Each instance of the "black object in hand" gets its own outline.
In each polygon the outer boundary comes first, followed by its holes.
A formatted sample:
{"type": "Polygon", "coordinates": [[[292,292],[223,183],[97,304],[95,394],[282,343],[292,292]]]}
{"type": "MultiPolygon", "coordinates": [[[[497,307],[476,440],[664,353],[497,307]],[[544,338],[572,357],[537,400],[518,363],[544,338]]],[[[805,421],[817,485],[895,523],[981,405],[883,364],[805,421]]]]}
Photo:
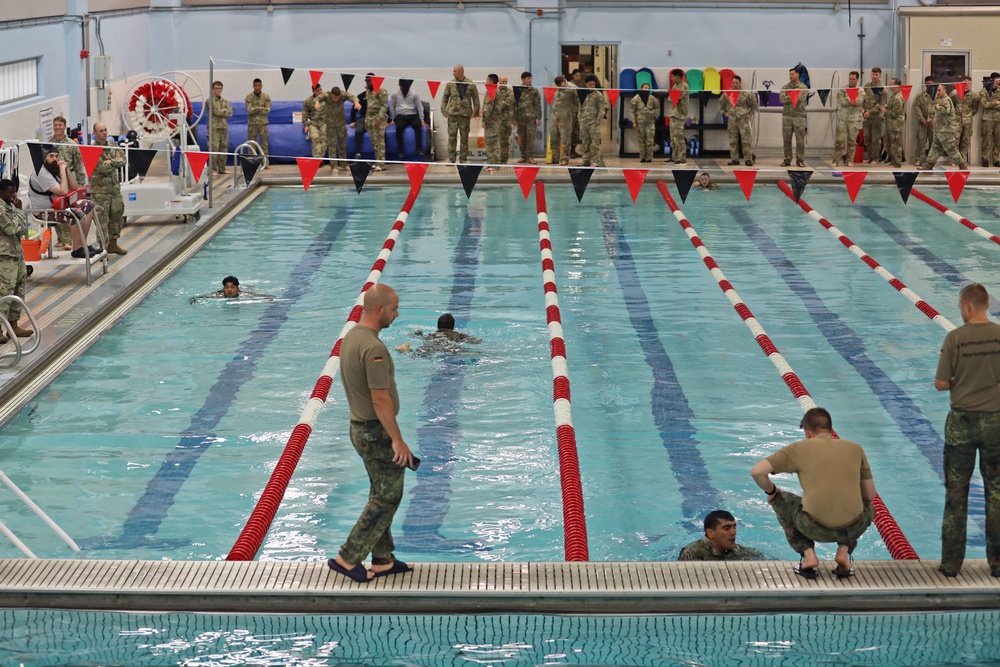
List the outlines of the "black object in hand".
{"type": "Polygon", "coordinates": [[[421,458],[420,460],[416,455],[412,456],[412,465],[408,466],[411,470],[416,471],[421,463],[421,458]]]}

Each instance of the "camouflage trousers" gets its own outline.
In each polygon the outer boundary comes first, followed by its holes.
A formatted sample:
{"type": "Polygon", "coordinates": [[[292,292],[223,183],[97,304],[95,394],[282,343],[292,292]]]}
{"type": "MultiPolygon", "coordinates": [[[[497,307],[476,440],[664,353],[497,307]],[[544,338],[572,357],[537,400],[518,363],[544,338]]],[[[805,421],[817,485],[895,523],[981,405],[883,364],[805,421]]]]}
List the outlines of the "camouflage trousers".
{"type": "Polygon", "coordinates": [[[981,155],[982,159],[987,160],[993,163],[1000,161],[1000,119],[994,120],[984,118],[981,123],[981,155]]]}
{"type": "Polygon", "coordinates": [[[795,156],[796,160],[804,160],[805,151],[806,119],[802,117],[783,116],[782,121],[783,152],[785,160],[792,161],[792,140],[794,135],[795,143],[795,156]]]}
{"type": "Polygon", "coordinates": [[[384,162],[386,154],[386,134],[387,120],[384,118],[365,118],[364,130],[367,131],[373,148],[375,160],[378,162],[384,162]]]}
{"type": "Polygon", "coordinates": [[[347,127],[345,123],[339,124],[328,124],[327,129],[327,146],[333,167],[346,167],[348,163],[344,159],[348,157],[347,150],[347,127]]]}
{"type": "Polygon", "coordinates": [[[371,553],[373,564],[389,564],[393,562],[394,543],[390,529],[395,514],[402,499],[405,468],[394,463],[391,440],[378,420],[367,422],[356,422],[352,420],[350,430],[351,441],[364,463],[370,482],[370,491],[368,501],[347,540],[340,548],[339,553],[342,559],[350,564],[360,563],[371,553]]]}
{"type": "Polygon", "coordinates": [[[458,162],[468,162],[470,128],[471,118],[468,116],[460,116],[452,115],[447,118],[448,134],[448,160],[453,163],[458,162]],[[460,151],[458,145],[461,142],[460,151]]]}
{"type": "Polygon", "coordinates": [[[869,118],[865,119],[863,123],[863,128],[866,154],[867,158],[870,162],[878,162],[881,158],[882,147],[885,130],[885,120],[882,114],[870,113],[869,118]]]}
{"type": "Polygon", "coordinates": [[[264,123],[256,123],[248,124],[248,141],[257,141],[266,156],[268,152],[269,126],[265,121],[264,123]]]}
{"type": "Polygon", "coordinates": [[[225,173],[228,156],[228,127],[223,128],[212,128],[212,145],[210,150],[214,153],[211,158],[211,168],[218,173],[225,173]]]}
{"type": "Polygon", "coordinates": [[[675,161],[686,160],[686,141],[684,133],[684,119],[680,119],[670,118],[669,131],[671,147],[671,159],[675,161]]]}
{"type": "Polygon", "coordinates": [[[528,118],[517,118],[517,131],[519,142],[521,157],[530,162],[535,157],[535,139],[537,123],[535,118],[532,117],[528,118]]]}
{"type": "Polygon", "coordinates": [[[123,224],[124,204],[120,190],[113,193],[106,193],[92,192],[91,198],[97,206],[97,216],[105,241],[108,243],[120,237],[123,224]]]}
{"type": "Polygon", "coordinates": [[[600,127],[601,119],[579,119],[581,139],[583,152],[582,154],[583,162],[584,166],[599,166],[602,140],[600,127]]]}
{"type": "Polygon", "coordinates": [[[502,135],[501,128],[495,124],[491,124],[484,132],[486,155],[486,161],[488,165],[497,165],[502,164],[501,157],[501,149],[502,135]]]}
{"type": "Polygon", "coordinates": [[[961,166],[966,164],[963,157],[959,154],[957,144],[955,133],[951,128],[945,128],[934,134],[933,142],[924,167],[927,168],[932,168],[937,161],[942,155],[946,155],[957,165],[961,166]]]}
{"type": "Polygon", "coordinates": [[[887,127],[885,138],[886,148],[891,164],[895,167],[900,167],[902,158],[902,148],[901,143],[903,130],[902,126],[893,126],[891,125],[887,127]]]}
{"type": "Polygon", "coordinates": [[[973,129],[972,118],[963,121],[955,127],[959,153],[967,163],[971,161],[971,156],[970,152],[973,129]]]}
{"type": "Polygon", "coordinates": [[[572,136],[573,116],[569,115],[553,115],[549,136],[549,143],[553,162],[564,161],[568,161],[572,152],[572,136]]]}
{"type": "MultiPolygon", "coordinates": [[[[511,139],[513,132],[511,123],[507,122],[502,124],[500,132],[500,164],[507,164],[510,157],[511,139]]],[[[534,133],[532,132],[531,138],[532,152],[534,148],[534,133]]]]}
{"type": "Polygon", "coordinates": [[[743,151],[743,159],[747,160],[751,159],[752,149],[751,141],[750,122],[749,116],[738,118],[730,116],[728,128],[730,156],[731,160],[739,160],[741,156],[739,152],[741,142],[743,151]]]}
{"type": "Polygon", "coordinates": [[[311,144],[312,157],[317,158],[323,158],[327,152],[327,133],[325,124],[313,124],[309,126],[309,140],[311,144]]]}
{"type": "MultiPolygon", "coordinates": [[[[24,299],[27,274],[26,267],[23,258],[0,257],[0,297],[11,295],[24,299]]],[[[17,322],[21,315],[21,305],[11,301],[7,301],[0,305],[0,315],[12,322],[17,322]]]]}
{"type": "Polygon", "coordinates": [[[857,120],[841,118],[838,122],[835,145],[834,159],[835,161],[842,157],[846,157],[848,163],[854,162],[858,136],[862,123],[857,120]]]}
{"type": "Polygon", "coordinates": [[[913,158],[914,162],[923,161],[926,157],[930,149],[933,137],[933,126],[927,127],[922,124],[918,121],[917,125],[915,149],[913,158]]]}
{"type": "Polygon", "coordinates": [[[858,540],[871,524],[875,515],[874,505],[865,501],[862,513],[854,521],[840,528],[829,528],[817,522],[803,509],[801,496],[782,490],[772,502],[772,507],[791,547],[797,553],[802,554],[805,550],[814,548],[816,542],[825,543],[834,543],[847,546],[850,554],[855,549],[858,540]]]}
{"type": "Polygon", "coordinates": [[[637,119],[635,125],[640,158],[643,160],[652,160],[653,155],[655,148],[656,124],[655,118],[646,120],[637,119]]]}
{"type": "Polygon", "coordinates": [[[947,418],[945,428],[944,464],[945,482],[945,503],[942,527],[942,546],[941,567],[948,572],[958,573],[965,559],[968,501],[969,489],[978,450],[985,494],[986,523],[985,527],[987,560],[994,575],[1000,576],[1000,412],[972,412],[952,409],[947,418]]]}

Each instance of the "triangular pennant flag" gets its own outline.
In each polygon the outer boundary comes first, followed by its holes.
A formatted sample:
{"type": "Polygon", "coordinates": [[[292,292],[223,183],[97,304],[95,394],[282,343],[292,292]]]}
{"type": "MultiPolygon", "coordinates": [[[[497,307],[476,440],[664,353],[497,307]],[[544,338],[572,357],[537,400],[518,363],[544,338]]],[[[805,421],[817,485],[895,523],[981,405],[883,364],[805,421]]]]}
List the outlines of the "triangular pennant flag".
{"type": "Polygon", "coordinates": [[[786,92],[788,92],[789,99],[793,107],[797,105],[798,100],[802,92],[802,89],[790,89],[786,92]]]}
{"type": "Polygon", "coordinates": [[[791,181],[791,185],[794,197],[794,200],[797,204],[805,188],[813,173],[811,170],[788,170],[788,174],[791,181]]]}
{"type": "Polygon", "coordinates": [[[849,87],[845,89],[846,94],[851,104],[852,105],[856,105],[857,97],[858,99],[859,88],[854,87],[854,88],[849,87]]]}
{"type": "Polygon", "coordinates": [[[341,77],[344,88],[344,91],[348,91],[355,77],[355,74],[343,74],[342,72],[341,77]]]}
{"type": "Polygon", "coordinates": [[[482,165],[460,164],[456,166],[465,191],[468,199],[470,198],[483,167],[482,165]]]}
{"type": "Polygon", "coordinates": [[[945,173],[953,199],[957,204],[970,174],[969,170],[961,170],[959,171],[950,171],[945,173]]]}
{"type": "Polygon", "coordinates": [[[311,84],[313,88],[319,84],[320,80],[324,73],[321,71],[310,70],[309,72],[311,79],[311,84]]]}
{"type": "Polygon", "coordinates": [[[739,184],[747,200],[750,201],[752,191],[754,186],[757,173],[756,169],[750,170],[734,170],[733,173],[739,184]]]}
{"type": "Polygon", "coordinates": [[[464,99],[467,91],[469,87],[469,83],[465,82],[456,82],[456,88],[460,99],[464,99]]]}
{"type": "Polygon", "coordinates": [[[683,203],[686,202],[686,198],[689,193],[695,179],[697,175],[698,171],[693,169],[674,169],[672,173],[676,187],[683,203]]]}
{"type": "Polygon", "coordinates": [[[440,81],[432,81],[428,80],[427,83],[431,97],[432,99],[436,98],[437,93],[440,85],[440,81]]]}
{"type": "Polygon", "coordinates": [[[877,102],[881,103],[883,95],[883,87],[879,86],[871,89],[874,94],[876,98],[877,102]]]}
{"type": "Polygon", "coordinates": [[[100,146],[94,145],[80,145],[78,148],[81,154],[82,159],[88,179],[90,179],[104,149],[100,146]]]}
{"type": "Polygon", "coordinates": [[[280,69],[284,85],[287,85],[290,78],[295,70],[292,68],[284,67],[280,67],[280,69]]]}
{"type": "Polygon", "coordinates": [[[904,102],[908,100],[913,87],[912,85],[900,85],[899,88],[904,100],[904,102]]]}
{"type": "Polygon", "coordinates": [[[894,171],[893,174],[897,188],[904,203],[907,203],[913,186],[918,175],[917,171],[894,171]]]}
{"type": "Polygon", "coordinates": [[[761,107],[765,107],[769,106],[770,102],[770,92],[767,90],[757,91],[759,104],[761,107]]]}
{"type": "Polygon", "coordinates": [[[818,89],[817,92],[823,106],[826,106],[831,90],[829,89],[818,89]]]}
{"type": "Polygon", "coordinates": [[[857,196],[868,173],[867,171],[852,171],[848,172],[843,172],[843,177],[852,203],[855,203],[857,196]]]}
{"type": "Polygon", "coordinates": [[[297,162],[302,180],[304,191],[307,192],[322,162],[321,158],[315,158],[295,157],[297,162]]]}
{"type": "Polygon", "coordinates": [[[965,95],[967,88],[968,82],[962,81],[954,83],[954,88],[960,100],[964,100],[965,95]]]}
{"type": "Polygon", "coordinates": [[[673,89],[669,91],[669,97],[673,105],[676,106],[679,102],[681,95],[682,91],[673,89]]]}
{"type": "Polygon", "coordinates": [[[0,148],[2,148],[3,144],[4,143],[2,139],[0,139],[0,148]]]}
{"type": "Polygon", "coordinates": [[[384,81],[385,77],[376,76],[367,77],[371,80],[373,92],[377,93],[379,92],[384,81]]]}
{"type": "Polygon", "coordinates": [[[638,95],[643,104],[647,104],[651,93],[649,90],[639,90],[638,95]]]}
{"type": "Polygon", "coordinates": [[[615,106],[619,98],[620,90],[618,89],[608,89],[604,92],[606,92],[610,105],[615,106]]]}
{"type": "Polygon", "coordinates": [[[519,86],[515,85],[513,88],[513,92],[515,100],[515,104],[519,103],[520,98],[523,93],[528,87],[523,86],[519,86]]]}
{"type": "Polygon", "coordinates": [[[145,177],[151,165],[152,160],[156,157],[157,153],[156,149],[130,148],[127,150],[128,160],[130,168],[135,168],[136,172],[141,179],[145,177]]]}
{"type": "Polygon", "coordinates": [[[195,182],[200,181],[204,168],[209,160],[210,154],[206,152],[194,151],[188,151],[185,154],[192,171],[192,175],[195,182]]]}
{"type": "Polygon", "coordinates": [[[404,96],[408,95],[412,86],[413,80],[409,79],[401,78],[399,81],[399,87],[404,96]]]}
{"type": "Polygon", "coordinates": [[[629,192],[634,204],[648,173],[647,169],[623,169],[623,175],[627,184],[629,192]]]}
{"type": "Polygon", "coordinates": [[[529,197],[534,181],[539,171],[540,167],[535,166],[533,167],[515,167],[514,170],[518,181],[525,199],[529,197]]]}
{"type": "Polygon", "coordinates": [[[262,165],[264,160],[264,155],[259,155],[241,154],[237,156],[237,161],[243,172],[245,183],[249,184],[252,180],[262,165]]]}
{"type": "Polygon", "coordinates": [[[405,167],[410,182],[411,190],[418,190],[421,186],[429,165],[428,163],[406,162],[405,167]]]}
{"type": "Polygon", "coordinates": [[[555,87],[543,87],[543,90],[547,105],[551,105],[555,94],[558,88],[555,87]]]}
{"type": "Polygon", "coordinates": [[[590,88],[578,88],[577,91],[578,97],[581,105],[584,104],[587,97],[594,90],[590,88]]]}
{"type": "Polygon", "coordinates": [[[28,147],[32,162],[35,175],[39,174],[44,164],[45,155],[43,147],[43,144],[37,143],[28,143],[28,147]]]}
{"type": "Polygon", "coordinates": [[[360,194],[366,180],[370,173],[373,165],[369,162],[356,161],[349,164],[350,170],[358,193],[360,194]]]}
{"type": "Polygon", "coordinates": [[[485,88],[488,96],[491,101],[495,101],[496,92],[498,88],[498,84],[486,83],[485,88]]]}
{"type": "Polygon", "coordinates": [[[736,106],[739,96],[739,91],[724,91],[729,100],[731,105],[734,107],[736,106]]]}
{"type": "Polygon", "coordinates": [[[569,174],[579,201],[581,201],[591,178],[595,170],[588,168],[568,168],[569,174]]]}

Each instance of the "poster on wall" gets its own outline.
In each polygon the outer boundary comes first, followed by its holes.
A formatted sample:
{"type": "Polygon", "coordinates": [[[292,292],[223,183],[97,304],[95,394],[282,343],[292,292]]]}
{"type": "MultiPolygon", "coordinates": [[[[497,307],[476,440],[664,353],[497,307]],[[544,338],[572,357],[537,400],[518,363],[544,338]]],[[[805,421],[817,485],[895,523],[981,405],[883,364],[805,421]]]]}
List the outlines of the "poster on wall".
{"type": "Polygon", "coordinates": [[[40,141],[49,139],[53,133],[53,120],[55,116],[54,109],[53,107],[47,107],[39,110],[40,126],[36,138],[40,141]]]}

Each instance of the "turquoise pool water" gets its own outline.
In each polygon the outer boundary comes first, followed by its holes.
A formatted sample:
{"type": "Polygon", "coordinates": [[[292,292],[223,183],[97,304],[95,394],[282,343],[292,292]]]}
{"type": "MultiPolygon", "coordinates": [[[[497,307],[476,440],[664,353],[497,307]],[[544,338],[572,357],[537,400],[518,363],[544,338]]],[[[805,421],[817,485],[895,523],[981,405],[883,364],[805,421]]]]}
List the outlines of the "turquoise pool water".
{"type": "MultiPolygon", "coordinates": [[[[0,467],[82,544],[85,558],[218,559],[227,554],[290,433],[406,194],[404,189],[371,187],[360,196],[345,188],[269,190],[2,429],[0,467]],[[214,290],[227,273],[278,301],[187,301],[192,296],[214,290]]],[[[713,507],[728,507],[740,520],[740,540],[781,559],[792,555],[748,471],[753,462],[798,437],[800,409],[721,292],[651,183],[633,206],[624,186],[592,186],[580,204],[569,186],[547,188],[592,560],[668,559],[701,532],[700,519],[713,507]]],[[[459,189],[424,187],[382,277],[401,294],[401,317],[383,336],[390,345],[414,341],[412,329],[432,327],[441,311],[454,312],[462,329],[485,339],[474,353],[447,358],[403,357],[397,363],[403,433],[425,463],[409,480],[394,530],[401,557],[417,560],[561,560],[563,540],[549,357],[534,205],[515,187],[480,187],[469,201],[459,189]]],[[[881,496],[922,558],[937,558],[942,501],[940,447],[947,397],[932,390],[933,373],[943,332],[772,186],[759,186],[750,205],[734,185],[716,193],[693,192],[683,208],[725,273],[819,404],[831,409],[839,434],[865,444],[881,496]]],[[[958,322],[957,289],[967,279],[1000,289],[995,247],[915,199],[905,207],[894,189],[867,186],[853,206],[842,187],[808,187],[805,199],[938,310],[958,322]]],[[[348,441],[346,407],[337,381],[259,557],[266,559],[322,559],[344,539],[368,494],[362,466],[348,441]]],[[[43,558],[69,555],[63,544],[6,492],[0,494],[0,515],[43,558]]],[[[988,227],[998,211],[995,192],[968,188],[955,209],[988,227]]],[[[982,557],[981,497],[970,520],[970,557],[982,557]]],[[[860,559],[889,557],[873,529],[855,552],[860,559]]],[[[13,546],[0,543],[0,556],[17,556],[13,546]]],[[[941,201],[950,200],[945,189],[926,190],[941,201]]]]}

